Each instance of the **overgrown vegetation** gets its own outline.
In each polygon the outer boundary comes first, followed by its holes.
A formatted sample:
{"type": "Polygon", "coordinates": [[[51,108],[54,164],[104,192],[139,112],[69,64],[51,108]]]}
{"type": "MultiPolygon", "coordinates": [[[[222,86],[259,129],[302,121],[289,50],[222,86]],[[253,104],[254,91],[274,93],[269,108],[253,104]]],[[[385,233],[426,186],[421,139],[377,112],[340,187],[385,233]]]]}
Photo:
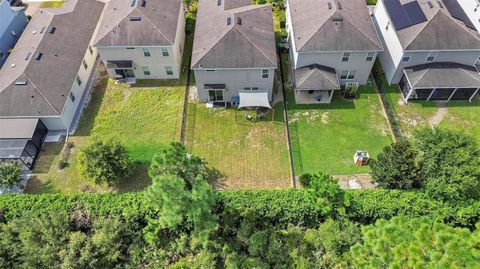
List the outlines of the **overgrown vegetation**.
{"type": "Polygon", "coordinates": [[[0,187],[10,188],[16,186],[20,185],[22,178],[21,179],[22,167],[17,162],[9,161],[0,161],[0,187]]]}
{"type": "Polygon", "coordinates": [[[475,267],[479,259],[477,222],[480,218],[480,201],[442,201],[431,197],[428,193],[419,191],[378,190],[347,191],[340,189],[334,178],[322,173],[305,175],[307,179],[304,189],[216,192],[210,184],[212,175],[203,158],[188,153],[182,144],[174,143],[154,158],[149,173],[154,183],[142,193],[104,194],[0,196],[0,267],[17,268],[114,268],[118,267],[145,268],[344,268],[352,267],[381,268],[410,265],[433,267],[475,267]]]}

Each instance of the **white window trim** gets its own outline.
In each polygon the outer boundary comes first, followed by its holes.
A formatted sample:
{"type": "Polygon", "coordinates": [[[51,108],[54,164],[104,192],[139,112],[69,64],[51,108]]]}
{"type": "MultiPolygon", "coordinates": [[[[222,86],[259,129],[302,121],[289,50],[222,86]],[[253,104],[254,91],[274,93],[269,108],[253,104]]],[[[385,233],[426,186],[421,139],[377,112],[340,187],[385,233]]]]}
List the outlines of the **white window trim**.
{"type": "Polygon", "coordinates": [[[173,76],[174,74],[174,70],[172,66],[166,66],[165,66],[165,71],[167,76],[173,76]],[[168,74],[168,72],[167,67],[169,67],[172,74],[168,74]]]}
{"type": "Polygon", "coordinates": [[[146,48],[142,48],[142,50],[144,57],[151,57],[151,53],[150,49],[145,47],[146,48]]]}
{"type": "Polygon", "coordinates": [[[142,66],[142,70],[144,75],[146,76],[150,76],[151,74],[151,72],[148,66],[142,66]],[[146,74],[147,71],[149,74],[146,74]]]}
{"type": "Polygon", "coordinates": [[[356,74],[357,74],[356,70],[343,70],[340,77],[340,80],[355,80],[356,74]],[[347,74],[346,78],[341,78],[343,73],[346,72],[347,72],[347,74]],[[353,78],[348,78],[353,71],[355,73],[353,78]]]}
{"type": "Polygon", "coordinates": [[[438,54],[438,51],[430,51],[425,60],[425,62],[434,62],[438,54]],[[427,60],[433,55],[433,59],[431,61],[427,60]]]}
{"type": "Polygon", "coordinates": [[[349,62],[351,56],[351,52],[347,52],[343,52],[341,59],[341,62],[349,62]],[[347,60],[345,61],[342,59],[347,58],[347,60]],[[345,54],[346,54],[348,53],[348,56],[345,56],[345,54]]]}
{"type": "Polygon", "coordinates": [[[270,78],[270,69],[261,69],[261,77],[262,79],[266,79],[270,78]],[[267,77],[263,77],[264,73],[264,71],[268,71],[269,72],[265,74],[267,74],[267,77]]]}
{"type": "Polygon", "coordinates": [[[169,57],[170,55],[170,53],[168,47],[163,47],[159,48],[161,49],[162,56],[165,57],[169,57]],[[168,55],[164,55],[165,51],[167,54],[168,55]]]}
{"type": "Polygon", "coordinates": [[[374,60],[376,55],[376,52],[372,51],[371,52],[367,52],[367,54],[365,58],[365,61],[369,61],[369,62],[374,60]],[[372,54],[370,53],[374,54],[370,57],[373,59],[370,60],[366,60],[369,58],[369,54],[372,54]]]}
{"type": "Polygon", "coordinates": [[[402,62],[406,62],[410,62],[411,59],[413,55],[413,53],[409,52],[408,53],[404,53],[401,59],[402,62]],[[404,58],[408,58],[408,60],[406,61],[404,59],[404,58]]]}

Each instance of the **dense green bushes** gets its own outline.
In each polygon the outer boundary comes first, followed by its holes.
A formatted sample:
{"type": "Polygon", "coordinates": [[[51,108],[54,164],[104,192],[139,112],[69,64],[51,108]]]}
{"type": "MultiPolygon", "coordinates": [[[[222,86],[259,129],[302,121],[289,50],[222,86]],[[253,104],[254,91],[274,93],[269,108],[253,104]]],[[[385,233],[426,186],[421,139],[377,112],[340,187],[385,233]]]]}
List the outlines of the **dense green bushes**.
{"type": "MultiPolygon", "coordinates": [[[[455,225],[473,228],[475,223],[480,219],[480,201],[456,205],[441,202],[431,198],[425,193],[418,191],[381,190],[354,190],[346,192],[350,195],[350,206],[346,212],[347,218],[365,224],[370,224],[381,218],[389,219],[397,215],[402,215],[414,217],[428,215],[433,219],[443,220],[455,225]]],[[[32,195],[0,195],[0,214],[7,220],[32,212],[38,214],[63,211],[70,212],[79,207],[87,208],[91,214],[101,216],[121,215],[127,220],[138,220],[154,213],[146,209],[143,200],[144,193],[128,193],[124,194],[82,194],[68,195],[54,194],[32,195]]],[[[308,192],[304,190],[291,190],[228,191],[220,192],[215,211],[220,212],[227,206],[240,212],[253,212],[267,222],[281,226],[296,225],[301,224],[308,227],[313,227],[317,225],[329,216],[323,214],[321,209],[308,197],[308,192]]]]}

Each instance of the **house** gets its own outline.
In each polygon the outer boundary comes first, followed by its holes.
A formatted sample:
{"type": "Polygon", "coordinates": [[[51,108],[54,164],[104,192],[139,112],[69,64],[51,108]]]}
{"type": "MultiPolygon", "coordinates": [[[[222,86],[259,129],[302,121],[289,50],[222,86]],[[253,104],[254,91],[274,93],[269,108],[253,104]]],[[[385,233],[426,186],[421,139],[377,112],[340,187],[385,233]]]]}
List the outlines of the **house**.
{"type": "Polygon", "coordinates": [[[480,75],[475,65],[478,61],[480,54],[480,35],[475,25],[465,12],[457,0],[383,0],[377,2],[374,13],[374,20],[381,37],[385,51],[379,55],[388,83],[393,84],[399,84],[404,101],[421,100],[449,101],[454,100],[471,100],[478,91],[480,84],[480,75]]]}
{"type": "Polygon", "coordinates": [[[95,0],[68,0],[60,8],[50,9],[39,9],[32,18],[0,72],[0,129],[8,128],[4,126],[23,126],[19,132],[10,132],[6,135],[0,135],[1,142],[0,147],[0,159],[9,158],[18,158],[19,147],[28,146],[28,143],[16,144],[15,139],[29,140],[25,133],[34,134],[37,127],[43,130],[43,126],[48,130],[68,131],[74,119],[81,112],[79,108],[85,96],[94,75],[93,70],[96,64],[97,54],[96,50],[92,48],[94,35],[105,4],[95,0]]]}
{"type": "Polygon", "coordinates": [[[107,68],[109,74],[112,78],[125,79],[129,82],[133,82],[137,79],[170,79],[179,78],[181,71],[182,55],[185,36],[185,18],[183,5],[181,0],[156,0],[152,1],[144,0],[111,0],[106,7],[105,14],[102,20],[95,42],[95,46],[99,51],[100,56],[107,68]]]}
{"type": "Polygon", "coordinates": [[[231,102],[235,104],[240,102],[240,93],[250,94],[249,100],[254,102],[257,97],[266,99],[257,101],[267,103],[272,100],[272,91],[274,76],[274,72],[277,67],[277,61],[273,23],[272,9],[270,5],[251,5],[250,0],[200,0],[197,16],[191,64],[191,68],[194,72],[196,80],[199,100],[202,102],[221,103],[225,104],[231,102]]]}
{"type": "Polygon", "coordinates": [[[9,2],[6,0],[0,0],[0,69],[5,62],[8,56],[10,49],[12,49],[24,30],[24,29],[28,22],[28,19],[25,14],[23,7],[11,7],[9,2]]]}
{"type": "Polygon", "coordinates": [[[377,55],[383,48],[370,16],[368,8],[364,0],[288,0],[286,10],[287,29],[290,48],[290,61],[293,87],[294,87],[296,103],[330,103],[334,92],[345,86],[357,87],[362,84],[366,84],[377,55]]]}

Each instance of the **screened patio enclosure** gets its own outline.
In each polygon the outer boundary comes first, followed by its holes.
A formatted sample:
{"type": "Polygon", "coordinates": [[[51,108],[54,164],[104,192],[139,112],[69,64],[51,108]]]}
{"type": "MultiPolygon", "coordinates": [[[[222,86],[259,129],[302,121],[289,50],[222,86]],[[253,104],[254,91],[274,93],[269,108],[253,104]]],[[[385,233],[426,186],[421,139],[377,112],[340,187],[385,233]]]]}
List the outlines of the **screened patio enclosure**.
{"type": "Polygon", "coordinates": [[[467,100],[470,102],[478,92],[480,87],[480,75],[476,67],[453,63],[433,63],[410,67],[404,69],[404,75],[399,84],[404,101],[407,102],[413,100],[440,101],[447,102],[457,100],[467,100]]]}
{"type": "Polygon", "coordinates": [[[48,132],[48,130],[41,120],[37,119],[0,119],[0,161],[4,161],[9,160],[17,162],[24,166],[26,168],[31,170],[33,167],[40,151],[42,145],[48,132]]]}

